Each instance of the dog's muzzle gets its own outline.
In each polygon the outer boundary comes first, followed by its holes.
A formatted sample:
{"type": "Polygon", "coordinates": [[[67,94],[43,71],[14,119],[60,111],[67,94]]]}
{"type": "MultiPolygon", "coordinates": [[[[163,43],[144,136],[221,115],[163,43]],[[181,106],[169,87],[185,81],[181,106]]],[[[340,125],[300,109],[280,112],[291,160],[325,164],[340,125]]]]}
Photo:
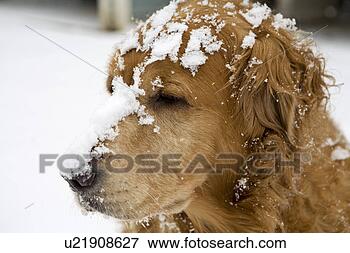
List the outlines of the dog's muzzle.
{"type": "Polygon", "coordinates": [[[96,173],[92,173],[88,175],[82,175],[76,176],[71,179],[65,179],[74,190],[80,190],[83,188],[91,187],[92,186],[94,182],[96,177],[96,173]]]}
{"type": "Polygon", "coordinates": [[[93,186],[96,181],[97,174],[97,170],[95,164],[96,163],[91,162],[90,161],[89,166],[92,169],[89,171],[84,173],[80,173],[71,175],[70,177],[64,176],[63,177],[69,184],[74,191],[81,191],[88,188],[93,186]]]}

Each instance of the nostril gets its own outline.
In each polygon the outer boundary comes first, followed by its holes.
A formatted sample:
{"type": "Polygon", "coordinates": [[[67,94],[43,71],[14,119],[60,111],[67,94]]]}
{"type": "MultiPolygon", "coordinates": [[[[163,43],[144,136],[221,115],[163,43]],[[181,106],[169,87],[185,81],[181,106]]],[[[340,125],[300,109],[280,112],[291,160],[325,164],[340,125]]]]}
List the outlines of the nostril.
{"type": "Polygon", "coordinates": [[[79,184],[79,185],[83,187],[87,187],[92,185],[95,179],[96,175],[95,173],[92,173],[88,175],[79,176],[73,179],[74,180],[76,180],[79,184]]]}
{"type": "Polygon", "coordinates": [[[66,179],[67,181],[74,190],[78,190],[83,188],[86,187],[92,186],[92,185],[94,182],[96,177],[96,173],[90,173],[92,174],[86,175],[76,176],[71,179],[66,179]]]}
{"type": "Polygon", "coordinates": [[[97,160],[93,159],[89,164],[90,171],[79,175],[75,174],[67,176],[62,175],[63,178],[67,181],[74,191],[84,190],[82,189],[85,188],[92,186],[96,180],[97,174],[97,160]]]}

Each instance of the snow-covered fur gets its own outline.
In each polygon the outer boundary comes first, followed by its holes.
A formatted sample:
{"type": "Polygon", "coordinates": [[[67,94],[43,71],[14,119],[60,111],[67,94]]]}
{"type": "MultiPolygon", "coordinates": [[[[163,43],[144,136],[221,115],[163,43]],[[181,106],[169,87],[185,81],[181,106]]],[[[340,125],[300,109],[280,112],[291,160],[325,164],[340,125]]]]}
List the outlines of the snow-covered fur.
{"type": "Polygon", "coordinates": [[[253,4],[242,1],[189,0],[176,2],[176,4],[147,23],[139,26],[129,41],[118,49],[110,64],[110,76],[107,83],[108,89],[113,92],[113,80],[120,75],[127,84],[135,83],[135,67],[148,60],[140,76],[145,93],[138,100],[154,118],[157,129],[152,125],[139,125],[137,116],[129,116],[118,125],[119,138],[104,141],[103,145],[112,152],[132,155],[145,154],[182,154],[183,163],[189,162],[196,154],[203,154],[212,165],[218,154],[239,153],[245,156],[258,152],[279,152],[285,160],[291,160],[297,152],[307,153],[311,159],[305,162],[301,172],[297,173],[288,168],[279,173],[261,175],[252,173],[248,169],[241,175],[228,170],[220,174],[194,174],[162,173],[143,174],[131,173],[110,173],[104,167],[106,153],[99,161],[97,182],[92,191],[84,196],[85,201],[94,202],[93,209],[124,220],[126,232],[344,232],[350,232],[350,162],[347,142],[333,123],[325,109],[328,98],[327,88],[333,84],[333,79],[325,73],[324,60],[314,52],[309,36],[296,30],[293,20],[285,19],[279,14],[275,15],[265,5],[253,4]],[[168,37],[149,43],[145,35],[147,29],[153,29],[153,36],[166,25],[160,21],[165,20],[188,26],[173,25],[174,36],[168,37]],[[167,18],[171,8],[176,8],[176,13],[167,18]],[[92,201],[97,197],[104,199],[100,202],[92,201]],[[181,44],[176,48],[179,35],[181,44]],[[207,31],[198,29],[209,26],[207,31]]]}

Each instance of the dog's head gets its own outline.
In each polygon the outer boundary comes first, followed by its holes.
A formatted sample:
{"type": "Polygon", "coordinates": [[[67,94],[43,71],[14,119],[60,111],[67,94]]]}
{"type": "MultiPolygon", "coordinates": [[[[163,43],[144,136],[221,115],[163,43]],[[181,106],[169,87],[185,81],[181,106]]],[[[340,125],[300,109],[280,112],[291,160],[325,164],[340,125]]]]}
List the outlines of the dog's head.
{"type": "Polygon", "coordinates": [[[206,197],[203,193],[204,187],[216,187],[218,191],[231,182],[220,181],[225,175],[212,175],[212,169],[219,154],[236,152],[245,155],[251,153],[255,146],[275,145],[289,153],[297,144],[297,133],[303,118],[316,104],[320,104],[325,97],[325,89],[323,61],[316,57],[307,44],[308,38],[299,37],[292,20],[284,19],[278,14],[274,16],[266,5],[248,4],[244,1],[176,1],[156,13],[129,35],[127,39],[119,45],[116,54],[111,60],[107,88],[113,99],[98,118],[108,118],[108,137],[100,135],[89,149],[95,155],[89,162],[89,171],[71,176],[70,182],[80,195],[81,201],[96,210],[123,219],[138,219],[159,213],[175,213],[183,211],[195,198],[206,197]],[[115,112],[113,106],[129,107],[128,112],[115,112]],[[211,184],[208,178],[215,180],[211,184]]]}

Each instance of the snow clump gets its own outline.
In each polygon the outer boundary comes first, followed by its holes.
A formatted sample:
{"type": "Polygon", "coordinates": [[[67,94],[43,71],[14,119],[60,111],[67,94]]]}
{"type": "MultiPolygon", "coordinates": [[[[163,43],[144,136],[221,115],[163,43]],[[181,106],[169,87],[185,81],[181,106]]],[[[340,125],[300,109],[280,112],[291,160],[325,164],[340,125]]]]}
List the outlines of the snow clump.
{"type": "Polygon", "coordinates": [[[66,173],[61,171],[62,175],[67,178],[72,178],[72,176],[85,174],[91,172],[91,168],[88,164],[94,156],[98,156],[110,152],[109,149],[104,146],[101,143],[106,140],[114,140],[118,135],[118,123],[131,114],[138,114],[141,124],[149,124],[153,122],[152,117],[147,114],[144,107],[142,107],[137,99],[143,93],[141,89],[133,89],[124,83],[122,77],[116,77],[113,81],[113,94],[108,99],[104,105],[97,110],[92,118],[88,129],[71,147],[68,153],[71,154],[88,156],[84,164],[79,161],[74,159],[68,160],[64,163],[65,168],[69,168],[71,171],[66,173]],[[95,146],[94,150],[91,149],[95,146]]]}
{"type": "Polygon", "coordinates": [[[244,37],[241,47],[244,49],[251,48],[253,48],[254,45],[256,40],[256,34],[251,31],[250,30],[249,34],[244,37]]]}
{"type": "Polygon", "coordinates": [[[259,3],[254,3],[252,8],[245,13],[241,11],[240,14],[251,24],[253,28],[256,28],[260,26],[263,20],[265,20],[269,17],[271,13],[271,9],[265,4],[263,5],[259,3]]]}
{"type": "Polygon", "coordinates": [[[175,63],[178,59],[178,54],[182,41],[183,34],[188,28],[187,24],[179,23],[168,23],[167,26],[167,31],[160,34],[155,40],[152,44],[151,58],[150,62],[153,62],[157,60],[164,60],[168,56],[175,63]]]}
{"type": "Polygon", "coordinates": [[[191,35],[186,49],[184,54],[181,58],[181,65],[191,70],[193,77],[198,70],[199,66],[204,65],[208,58],[205,53],[213,54],[215,52],[219,51],[223,42],[218,40],[216,36],[212,35],[210,27],[205,26],[191,31],[191,35]],[[203,47],[204,53],[202,50],[203,47]]]}
{"type": "Polygon", "coordinates": [[[223,8],[228,9],[235,9],[235,5],[231,2],[227,2],[223,7],[223,8]]]}
{"type": "Polygon", "coordinates": [[[331,159],[334,161],[341,160],[345,160],[349,158],[350,158],[350,151],[341,147],[336,147],[332,153],[331,155],[331,159]]]}
{"type": "Polygon", "coordinates": [[[296,20],[294,19],[284,18],[282,14],[278,13],[279,14],[274,15],[274,20],[272,24],[275,29],[278,30],[281,28],[290,31],[296,31],[297,29],[296,24],[296,20]]]}

